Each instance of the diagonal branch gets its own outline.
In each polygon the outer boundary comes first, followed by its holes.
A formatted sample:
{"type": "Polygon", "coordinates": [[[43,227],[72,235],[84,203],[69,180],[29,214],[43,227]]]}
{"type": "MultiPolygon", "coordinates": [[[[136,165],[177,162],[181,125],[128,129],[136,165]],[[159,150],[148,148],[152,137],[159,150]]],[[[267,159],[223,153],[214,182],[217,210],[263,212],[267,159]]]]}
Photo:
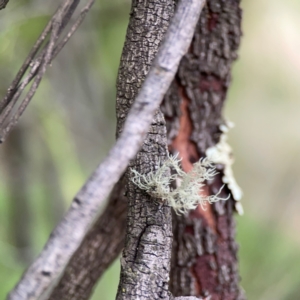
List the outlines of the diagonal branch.
{"type": "Polygon", "coordinates": [[[8,87],[7,93],[0,102],[0,143],[4,142],[10,131],[15,127],[34,95],[48,66],[55,57],[61,50],[75,32],[92,6],[95,0],[89,0],[76,19],[69,31],[60,42],[59,38],[81,0],[66,0],[58,9],[48,23],[33,47],[9,88],[8,87]],[[26,87],[32,80],[34,80],[28,92],[17,109],[16,106],[21,95],[26,87]],[[29,69],[29,72],[25,78],[21,81],[25,74],[29,69]],[[50,36],[48,42],[46,42],[48,36],[50,36]]]}
{"type": "Polygon", "coordinates": [[[164,42],[134,104],[131,109],[119,139],[111,150],[108,156],[96,170],[74,199],[70,208],[61,222],[52,233],[45,247],[39,256],[24,274],[21,280],[10,294],[8,299],[13,300],[28,299],[29,295],[32,300],[40,298],[61,274],[73,254],[78,248],[93,222],[98,214],[99,208],[125,170],[130,160],[134,158],[144,139],[155,112],[159,106],[177,70],[180,60],[188,49],[204,1],[192,0],[182,0],[169,28],[164,42]]]}

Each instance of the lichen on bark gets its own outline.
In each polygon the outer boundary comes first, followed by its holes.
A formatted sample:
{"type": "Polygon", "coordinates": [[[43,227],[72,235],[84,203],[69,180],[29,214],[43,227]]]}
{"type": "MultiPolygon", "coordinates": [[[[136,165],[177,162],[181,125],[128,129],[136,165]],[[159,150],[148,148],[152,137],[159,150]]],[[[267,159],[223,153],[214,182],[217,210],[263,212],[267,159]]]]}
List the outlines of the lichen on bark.
{"type": "Polygon", "coordinates": [[[220,190],[216,195],[207,195],[203,194],[203,190],[206,181],[211,181],[217,173],[211,161],[206,158],[200,160],[193,164],[193,168],[188,172],[184,172],[181,168],[180,163],[181,159],[176,156],[169,155],[164,162],[160,162],[156,169],[144,175],[133,169],[131,169],[132,175],[131,181],[141,189],[146,191],[148,195],[156,199],[160,199],[171,207],[178,214],[184,214],[200,205],[203,210],[206,210],[207,205],[221,200],[225,201],[230,197],[224,198],[217,197],[223,187],[220,190]]]}

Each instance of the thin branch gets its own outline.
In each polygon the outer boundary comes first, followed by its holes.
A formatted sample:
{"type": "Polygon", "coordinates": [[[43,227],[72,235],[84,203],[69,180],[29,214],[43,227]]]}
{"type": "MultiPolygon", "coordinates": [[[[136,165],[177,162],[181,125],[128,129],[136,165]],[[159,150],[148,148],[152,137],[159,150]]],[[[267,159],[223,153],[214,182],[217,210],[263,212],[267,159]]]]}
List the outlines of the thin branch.
{"type": "Polygon", "coordinates": [[[8,89],[7,93],[4,97],[0,102],[0,112],[4,111],[3,110],[11,100],[12,96],[25,73],[32,62],[33,59],[39,50],[42,44],[51,30],[52,23],[53,17],[48,23],[36,42],[35,44],[28,55],[28,56],[23,64],[20,69],[12,83],[8,89]]]}
{"type": "MultiPolygon", "coordinates": [[[[51,31],[53,23],[60,13],[67,8],[70,10],[68,14],[66,14],[66,18],[70,18],[75,9],[79,2],[78,0],[75,1],[71,0],[66,0],[56,11],[48,23],[38,39],[33,47],[18,73],[17,74],[11,85],[8,89],[8,92],[0,102],[0,112],[2,113],[3,110],[10,101],[12,101],[12,97],[16,97],[15,94],[18,88],[19,83],[29,67],[30,67],[34,70],[33,75],[37,70],[37,66],[38,68],[41,62],[40,60],[38,64],[34,63],[34,58],[40,49],[42,45],[51,31]]],[[[45,44],[43,50],[43,51],[36,60],[37,61],[42,59],[47,48],[48,44],[45,44]]],[[[65,25],[68,22],[64,22],[65,25]]],[[[31,81],[28,81],[27,85],[31,81]]],[[[20,96],[18,94],[17,98],[20,96]]],[[[32,76],[30,80],[33,78],[32,76]]]]}
{"type": "Polygon", "coordinates": [[[15,127],[34,95],[48,66],[56,55],[60,52],[65,45],[78,28],[91,8],[95,1],[96,0],[89,0],[77,17],[69,31],[60,42],[59,38],[64,29],[69,22],[71,17],[79,3],[81,0],[66,0],[59,8],[48,23],[27,57],[16,77],[7,91],[7,93],[0,102],[0,143],[5,141],[6,138],[10,131],[15,127]],[[13,116],[8,119],[17,103],[22,93],[26,87],[34,78],[34,81],[30,89],[13,116]],[[49,42],[45,43],[41,51],[40,49],[45,41],[50,33],[50,38],[49,42]],[[26,72],[30,68],[28,75],[21,81],[26,72]],[[40,50],[39,54],[35,59],[35,57],[40,50]]]}
{"type": "MultiPolygon", "coordinates": [[[[5,137],[10,131],[17,123],[20,117],[23,113],[36,91],[46,70],[47,65],[50,63],[54,46],[58,38],[58,33],[60,28],[62,24],[62,20],[65,8],[66,7],[62,7],[62,9],[58,11],[56,16],[52,23],[52,28],[50,40],[47,47],[42,59],[40,65],[37,70],[37,74],[33,83],[26,97],[22,102],[15,115],[3,131],[2,135],[3,133],[2,139],[6,138],[5,137]]],[[[1,125],[12,108],[14,108],[10,105],[10,110],[5,110],[5,118],[1,120],[1,125]]],[[[16,103],[16,100],[13,99],[13,103],[16,103]]],[[[38,66],[34,65],[35,69],[38,66]]],[[[24,89],[25,87],[24,83],[23,85],[24,89]]]]}
{"type": "Polygon", "coordinates": [[[0,10],[5,8],[6,6],[9,1],[10,0],[0,0],[0,10]]]}
{"type": "Polygon", "coordinates": [[[32,300],[40,298],[61,274],[73,254],[79,246],[96,217],[101,205],[125,170],[130,160],[134,158],[144,139],[153,117],[174,77],[182,56],[186,53],[190,44],[200,13],[205,1],[193,0],[182,0],[179,5],[166,36],[155,61],[146,79],[136,100],[131,109],[119,139],[111,150],[108,156],[99,166],[73,200],[72,204],[62,221],[52,233],[42,252],[32,265],[27,270],[18,284],[10,294],[8,299],[13,300],[28,299],[29,295],[32,300]]]}
{"type": "Polygon", "coordinates": [[[52,59],[56,57],[56,56],[61,50],[73,35],[83,21],[87,13],[88,13],[95,1],[96,0],[90,0],[86,5],[81,11],[79,15],[73,25],[69,31],[66,35],[64,39],[57,45],[54,51],[52,59]]]}

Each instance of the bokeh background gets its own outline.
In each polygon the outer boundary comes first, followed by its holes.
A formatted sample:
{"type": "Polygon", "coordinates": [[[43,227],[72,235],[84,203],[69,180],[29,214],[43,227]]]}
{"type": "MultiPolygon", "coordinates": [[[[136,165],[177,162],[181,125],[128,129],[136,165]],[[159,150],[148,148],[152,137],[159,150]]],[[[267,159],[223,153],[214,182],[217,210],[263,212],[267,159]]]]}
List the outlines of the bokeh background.
{"type": "MultiPolygon", "coordinates": [[[[97,2],[82,26],[53,63],[19,125],[0,148],[0,300],[4,297],[17,281],[27,264],[39,253],[53,228],[69,205],[72,198],[99,162],[104,158],[114,141],[115,133],[115,80],[129,15],[130,0],[102,0],[97,2]]],[[[234,167],[236,177],[244,192],[243,204],[246,215],[237,218],[237,236],[240,247],[239,255],[242,283],[249,300],[300,300],[300,130],[300,1],[244,0],[242,4],[243,10],[243,36],[239,59],[234,65],[232,86],[229,93],[225,111],[226,117],[237,125],[229,134],[229,140],[234,150],[236,161],[234,167]]],[[[60,1],[24,0],[11,0],[6,9],[0,12],[0,98],[4,95],[7,88],[40,32],[60,1]]],[[[119,274],[119,265],[117,261],[108,271],[98,285],[93,299],[114,300],[119,274]]]]}

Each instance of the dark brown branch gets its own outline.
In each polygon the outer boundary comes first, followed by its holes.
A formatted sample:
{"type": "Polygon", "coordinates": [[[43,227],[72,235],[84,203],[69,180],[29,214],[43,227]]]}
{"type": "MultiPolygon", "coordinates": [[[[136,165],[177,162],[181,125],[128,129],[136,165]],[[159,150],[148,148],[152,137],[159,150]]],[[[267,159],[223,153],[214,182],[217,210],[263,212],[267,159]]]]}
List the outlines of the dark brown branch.
{"type": "Polygon", "coordinates": [[[6,6],[9,1],[10,0],[0,0],[0,10],[5,8],[6,6]]]}
{"type": "Polygon", "coordinates": [[[87,235],[78,249],[74,254],[57,286],[54,289],[48,299],[53,300],[61,299],[68,300],[82,300],[89,299],[95,284],[99,278],[110,264],[116,259],[124,245],[126,221],[127,209],[127,201],[124,195],[124,180],[120,180],[116,185],[113,190],[106,208],[90,231],[87,235]]]}
{"type": "Polygon", "coordinates": [[[6,137],[18,122],[35,93],[48,66],[54,58],[61,50],[80,25],[93,4],[95,0],[90,0],[82,10],[69,31],[60,42],[59,39],[75,10],[80,0],[66,0],[56,12],[46,26],[44,30],[33,47],[28,56],[4,97],[0,103],[0,143],[5,141],[6,137]],[[16,110],[15,107],[22,93],[26,87],[34,78],[33,83],[29,91],[16,110]],[[30,70],[27,76],[21,81],[27,70],[30,70]],[[46,44],[45,42],[48,36],[50,36],[49,40],[46,44]],[[40,52],[38,56],[36,57],[38,52],[40,52]],[[44,42],[44,45],[42,49],[41,48],[44,42]],[[12,112],[15,108],[15,113],[12,112]]]}

